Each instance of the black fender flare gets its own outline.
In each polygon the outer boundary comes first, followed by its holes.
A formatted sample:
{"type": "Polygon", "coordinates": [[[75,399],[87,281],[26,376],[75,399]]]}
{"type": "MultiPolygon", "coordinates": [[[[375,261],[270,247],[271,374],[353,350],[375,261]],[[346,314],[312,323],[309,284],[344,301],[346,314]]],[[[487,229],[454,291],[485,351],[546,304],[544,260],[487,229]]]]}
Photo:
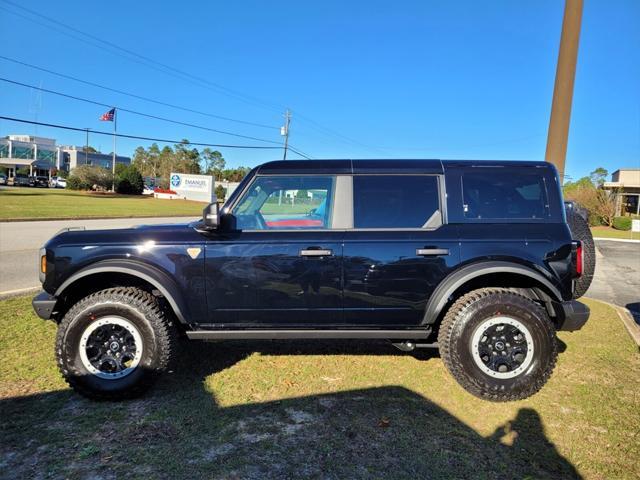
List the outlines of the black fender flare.
{"type": "Polygon", "coordinates": [[[81,269],[65,280],[56,290],[55,297],[60,298],[68,287],[80,279],[91,275],[105,273],[120,273],[130,275],[145,281],[161,292],[172,308],[178,320],[184,324],[188,324],[189,314],[189,309],[176,282],[166,273],[150,265],[135,261],[127,260],[103,260],[81,269]]]}
{"type": "Polygon", "coordinates": [[[421,325],[426,325],[434,323],[447,303],[450,297],[456,290],[469,281],[483,275],[495,273],[506,273],[522,275],[530,278],[542,284],[550,291],[553,296],[553,300],[560,302],[562,301],[562,294],[551,282],[540,273],[526,266],[515,263],[503,261],[484,261],[467,265],[451,273],[440,283],[431,296],[427,304],[421,325]]]}

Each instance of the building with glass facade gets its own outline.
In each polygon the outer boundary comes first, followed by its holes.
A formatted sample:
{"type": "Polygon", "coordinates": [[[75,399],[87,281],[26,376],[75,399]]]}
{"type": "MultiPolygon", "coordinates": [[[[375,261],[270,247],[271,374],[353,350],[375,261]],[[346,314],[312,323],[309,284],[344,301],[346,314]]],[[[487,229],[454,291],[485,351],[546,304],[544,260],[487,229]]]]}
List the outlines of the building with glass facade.
{"type": "Polygon", "coordinates": [[[54,139],[25,135],[10,135],[0,139],[0,166],[5,168],[9,177],[14,176],[18,169],[23,169],[28,170],[30,175],[39,175],[48,176],[51,171],[59,167],[59,150],[54,139]]]}
{"type": "MultiPolygon", "coordinates": [[[[111,171],[113,158],[111,154],[85,152],[83,147],[69,146],[58,146],[55,139],[25,135],[9,135],[0,139],[0,169],[5,170],[8,177],[13,177],[19,170],[23,170],[30,175],[51,176],[57,170],[64,170],[68,172],[80,165],[90,165],[102,167],[111,171]]],[[[131,163],[130,157],[116,156],[116,163],[127,165],[131,163]]]]}

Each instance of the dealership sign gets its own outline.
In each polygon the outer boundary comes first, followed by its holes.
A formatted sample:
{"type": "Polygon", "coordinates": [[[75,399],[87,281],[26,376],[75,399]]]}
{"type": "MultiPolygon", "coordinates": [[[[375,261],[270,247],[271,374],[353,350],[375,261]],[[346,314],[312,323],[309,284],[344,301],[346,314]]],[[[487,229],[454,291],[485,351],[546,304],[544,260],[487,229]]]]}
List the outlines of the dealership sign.
{"type": "Polygon", "coordinates": [[[213,201],[214,197],[214,181],[212,176],[202,175],[197,175],[177,173],[172,172],[170,175],[170,189],[174,191],[181,197],[190,200],[200,201],[209,203],[213,201]]]}

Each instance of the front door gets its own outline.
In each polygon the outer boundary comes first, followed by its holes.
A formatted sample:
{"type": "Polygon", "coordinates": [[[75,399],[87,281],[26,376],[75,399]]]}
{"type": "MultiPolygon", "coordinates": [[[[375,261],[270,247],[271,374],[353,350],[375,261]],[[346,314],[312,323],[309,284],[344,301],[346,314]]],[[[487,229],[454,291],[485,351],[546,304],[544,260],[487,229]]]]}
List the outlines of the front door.
{"type": "Polygon", "coordinates": [[[459,262],[459,250],[456,226],[444,224],[440,200],[439,176],[430,175],[403,175],[393,176],[355,175],[353,179],[353,229],[344,234],[344,290],[345,322],[362,326],[377,326],[384,327],[415,326],[422,321],[427,303],[434,289],[459,262]]]}
{"type": "Polygon", "coordinates": [[[330,326],[342,323],[342,232],[333,229],[333,201],[336,181],[333,176],[265,176],[256,176],[231,210],[236,222],[236,228],[231,232],[221,232],[207,241],[206,252],[207,297],[210,325],[220,327],[279,327],[330,326]]]}

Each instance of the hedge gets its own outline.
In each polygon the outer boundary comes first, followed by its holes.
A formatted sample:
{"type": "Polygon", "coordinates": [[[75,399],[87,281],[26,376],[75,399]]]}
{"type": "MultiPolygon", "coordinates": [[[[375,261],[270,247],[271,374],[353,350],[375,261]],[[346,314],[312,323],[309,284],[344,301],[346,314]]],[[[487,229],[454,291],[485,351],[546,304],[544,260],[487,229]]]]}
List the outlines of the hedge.
{"type": "Polygon", "coordinates": [[[615,217],[613,220],[613,227],[618,230],[628,231],[631,229],[632,225],[632,219],[629,217],[615,217]]]}

